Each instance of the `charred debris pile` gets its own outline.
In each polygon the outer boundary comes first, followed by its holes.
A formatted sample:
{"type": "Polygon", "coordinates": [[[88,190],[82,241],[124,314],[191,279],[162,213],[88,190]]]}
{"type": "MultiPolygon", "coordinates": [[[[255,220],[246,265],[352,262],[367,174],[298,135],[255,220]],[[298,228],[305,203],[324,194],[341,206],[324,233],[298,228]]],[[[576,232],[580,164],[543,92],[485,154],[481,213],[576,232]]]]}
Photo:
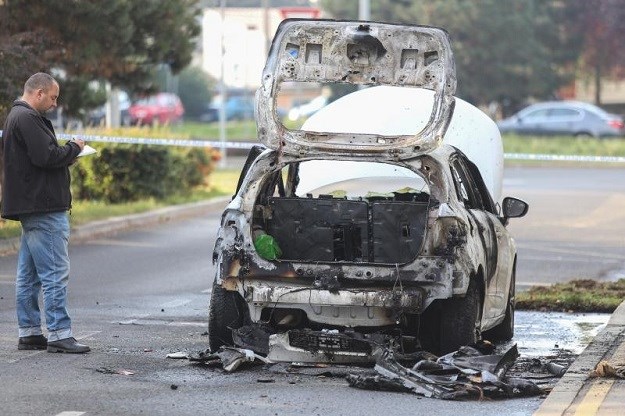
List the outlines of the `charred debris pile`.
{"type": "Polygon", "coordinates": [[[468,400],[499,399],[546,395],[563,374],[576,356],[563,350],[553,356],[538,358],[520,358],[516,344],[497,348],[489,341],[481,341],[473,345],[462,347],[456,351],[440,356],[421,350],[404,354],[398,340],[386,338],[380,335],[358,338],[329,331],[290,331],[286,334],[268,335],[247,326],[233,331],[234,346],[222,346],[216,351],[203,351],[188,357],[190,361],[202,363],[210,367],[220,366],[229,373],[256,365],[264,365],[266,370],[273,373],[344,378],[351,387],[369,390],[403,392],[425,397],[449,400],[468,400]],[[349,349],[349,355],[340,352],[349,349]],[[284,348],[295,344],[300,347],[284,348]]]}

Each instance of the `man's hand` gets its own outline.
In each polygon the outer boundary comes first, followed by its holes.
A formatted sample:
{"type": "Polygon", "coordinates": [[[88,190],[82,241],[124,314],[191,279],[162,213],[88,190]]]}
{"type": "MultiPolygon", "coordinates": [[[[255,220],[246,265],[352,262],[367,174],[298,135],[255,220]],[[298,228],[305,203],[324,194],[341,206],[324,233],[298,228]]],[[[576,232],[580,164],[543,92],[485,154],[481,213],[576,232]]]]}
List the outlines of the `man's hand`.
{"type": "Polygon", "coordinates": [[[79,147],[81,151],[83,150],[85,145],[85,141],[81,139],[73,138],[72,137],[71,142],[72,142],[76,143],[79,147]]]}

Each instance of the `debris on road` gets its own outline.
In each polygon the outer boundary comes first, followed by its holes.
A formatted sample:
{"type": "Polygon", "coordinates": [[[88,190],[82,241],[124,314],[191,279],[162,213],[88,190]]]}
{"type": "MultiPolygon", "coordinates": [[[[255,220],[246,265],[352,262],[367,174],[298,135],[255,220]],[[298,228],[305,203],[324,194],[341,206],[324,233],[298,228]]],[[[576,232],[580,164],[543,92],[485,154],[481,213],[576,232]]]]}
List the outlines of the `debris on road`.
{"type": "Polygon", "coordinates": [[[126,376],[132,375],[136,374],[132,371],[124,369],[112,369],[105,367],[101,367],[96,369],[94,370],[99,373],[108,374],[124,375],[126,376]]]}
{"type": "Polygon", "coordinates": [[[224,370],[227,372],[232,372],[238,369],[239,366],[244,363],[251,363],[257,360],[264,363],[272,363],[268,359],[257,354],[253,351],[249,349],[236,348],[232,347],[222,347],[216,352],[212,353],[208,351],[201,352],[196,355],[189,356],[189,361],[203,362],[220,361],[224,370]]]}
{"type": "Polygon", "coordinates": [[[396,360],[392,352],[388,350],[378,359],[375,369],[377,376],[347,376],[348,383],[353,387],[377,390],[387,390],[412,393],[423,396],[451,400],[513,397],[542,394],[542,389],[529,380],[509,380],[504,376],[519,355],[515,344],[514,345],[503,354],[485,354],[475,347],[469,346],[462,347],[458,351],[443,356],[434,361],[428,359],[419,361],[411,368],[405,367],[396,360]]]}
{"type": "MultiPolygon", "coordinates": [[[[408,354],[389,348],[376,348],[374,354],[375,366],[342,365],[338,363],[314,362],[275,362],[249,349],[222,346],[217,352],[205,351],[188,356],[190,361],[221,365],[226,372],[234,372],[244,363],[267,363],[263,370],[276,374],[317,377],[344,378],[351,387],[370,390],[403,392],[415,394],[419,396],[449,400],[480,400],[484,398],[498,399],[544,395],[549,392],[554,382],[566,372],[575,355],[565,350],[543,360],[536,358],[520,358],[516,343],[501,351],[496,351],[494,345],[485,340],[469,346],[464,346],[454,352],[439,357],[425,351],[408,354]]],[[[257,383],[272,383],[275,379],[268,377],[258,377],[257,383]]]]}
{"type": "Polygon", "coordinates": [[[176,352],[167,354],[166,357],[166,358],[177,359],[188,359],[189,355],[188,353],[180,351],[181,352],[176,352]]]}
{"type": "Polygon", "coordinates": [[[597,365],[594,370],[590,373],[590,377],[597,378],[597,377],[610,378],[616,378],[625,379],[625,365],[614,365],[609,363],[608,361],[602,360],[597,365]]]}

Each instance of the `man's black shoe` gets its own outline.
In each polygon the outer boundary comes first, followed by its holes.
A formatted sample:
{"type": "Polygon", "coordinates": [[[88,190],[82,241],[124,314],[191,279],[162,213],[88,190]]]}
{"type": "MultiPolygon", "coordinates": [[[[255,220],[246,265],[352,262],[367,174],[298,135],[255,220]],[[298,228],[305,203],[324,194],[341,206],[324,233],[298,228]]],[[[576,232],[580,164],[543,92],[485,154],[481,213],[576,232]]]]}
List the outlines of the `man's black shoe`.
{"type": "Polygon", "coordinates": [[[47,343],[47,352],[74,353],[82,353],[89,352],[91,348],[86,345],[78,343],[73,337],[47,343]]]}
{"type": "Polygon", "coordinates": [[[36,335],[32,336],[20,337],[18,343],[18,350],[43,350],[47,348],[47,338],[42,335],[36,335]]]}

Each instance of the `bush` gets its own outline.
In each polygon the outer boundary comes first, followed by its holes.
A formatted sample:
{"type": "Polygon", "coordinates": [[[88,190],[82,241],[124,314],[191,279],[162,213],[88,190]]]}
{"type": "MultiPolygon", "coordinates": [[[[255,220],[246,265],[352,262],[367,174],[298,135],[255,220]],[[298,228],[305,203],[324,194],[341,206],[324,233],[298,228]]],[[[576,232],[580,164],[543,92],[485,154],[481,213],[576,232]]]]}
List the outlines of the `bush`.
{"type": "Polygon", "coordinates": [[[183,194],[198,186],[203,184],[213,170],[213,150],[209,148],[179,148],[160,146],[117,144],[99,145],[99,154],[80,159],[72,170],[72,190],[75,198],[81,200],[99,200],[110,203],[128,202],[148,198],[162,199],[169,196],[183,194]]]}

